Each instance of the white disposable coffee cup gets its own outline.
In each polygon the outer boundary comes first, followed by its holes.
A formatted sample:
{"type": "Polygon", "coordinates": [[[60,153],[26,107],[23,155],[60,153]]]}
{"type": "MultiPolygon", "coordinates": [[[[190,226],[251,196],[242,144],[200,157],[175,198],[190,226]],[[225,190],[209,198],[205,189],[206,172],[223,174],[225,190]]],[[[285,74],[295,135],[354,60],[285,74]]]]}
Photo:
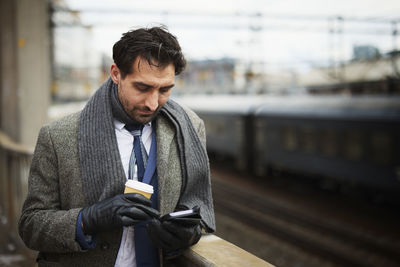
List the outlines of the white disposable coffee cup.
{"type": "Polygon", "coordinates": [[[150,198],[154,191],[153,190],[153,186],[150,185],[145,183],[133,180],[127,180],[127,181],[125,184],[125,189],[124,193],[138,193],[143,195],[147,198],[150,199],[150,198]]]}

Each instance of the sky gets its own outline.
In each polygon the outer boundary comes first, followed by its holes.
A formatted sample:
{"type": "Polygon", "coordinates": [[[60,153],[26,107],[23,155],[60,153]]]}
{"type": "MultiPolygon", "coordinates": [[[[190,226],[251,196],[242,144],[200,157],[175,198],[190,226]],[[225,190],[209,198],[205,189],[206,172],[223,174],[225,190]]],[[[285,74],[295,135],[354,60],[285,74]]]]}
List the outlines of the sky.
{"type": "Polygon", "coordinates": [[[398,20],[397,27],[400,33],[400,0],[337,0],[333,1],[315,0],[304,0],[300,1],[290,0],[248,0],[244,1],[222,0],[183,1],[179,0],[162,1],[94,0],[66,0],[67,5],[72,9],[81,10],[80,15],[83,24],[91,26],[90,41],[94,51],[111,56],[112,45],[120,38],[123,32],[139,27],[163,24],[169,28],[170,32],[177,36],[187,58],[191,60],[233,58],[247,62],[261,62],[267,67],[285,69],[304,69],[328,64],[333,61],[347,60],[351,59],[354,45],[371,45],[377,47],[383,53],[400,48],[400,38],[394,39],[391,34],[393,26],[389,21],[398,20]]]}

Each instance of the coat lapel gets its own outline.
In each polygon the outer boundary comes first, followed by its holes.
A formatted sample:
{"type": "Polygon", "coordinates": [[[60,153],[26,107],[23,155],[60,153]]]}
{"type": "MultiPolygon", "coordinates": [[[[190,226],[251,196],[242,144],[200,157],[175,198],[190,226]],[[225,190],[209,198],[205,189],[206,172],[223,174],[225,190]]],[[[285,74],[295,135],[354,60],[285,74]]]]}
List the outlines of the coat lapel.
{"type": "Polygon", "coordinates": [[[176,131],[174,127],[165,117],[160,114],[157,119],[156,131],[157,145],[157,161],[158,187],[158,195],[159,207],[161,214],[165,214],[174,211],[179,199],[182,183],[181,167],[177,145],[175,138],[176,131]]]}

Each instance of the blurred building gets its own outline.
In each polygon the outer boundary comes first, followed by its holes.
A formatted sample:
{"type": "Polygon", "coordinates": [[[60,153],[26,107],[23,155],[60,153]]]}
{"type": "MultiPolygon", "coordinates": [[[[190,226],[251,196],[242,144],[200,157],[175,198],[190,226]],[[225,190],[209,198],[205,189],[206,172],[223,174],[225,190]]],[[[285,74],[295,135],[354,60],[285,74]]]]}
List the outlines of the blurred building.
{"type": "Polygon", "coordinates": [[[353,47],[353,54],[354,60],[365,60],[376,59],[380,57],[381,55],[379,49],[376,48],[376,47],[369,45],[359,45],[353,47]]]}
{"type": "Polygon", "coordinates": [[[188,61],[186,69],[182,74],[177,77],[176,88],[174,94],[214,94],[219,93],[223,94],[228,93],[232,93],[234,89],[235,61],[234,59],[224,58],[219,60],[200,60],[188,61]]]}
{"type": "Polygon", "coordinates": [[[308,92],[315,94],[339,94],[343,93],[348,94],[400,94],[400,51],[393,51],[389,53],[381,55],[378,49],[370,46],[359,46],[353,48],[353,60],[346,62],[334,67],[330,66],[313,69],[304,75],[300,76],[298,81],[299,85],[307,88],[308,92]]]}
{"type": "Polygon", "coordinates": [[[287,93],[289,88],[295,87],[295,80],[296,74],[290,71],[275,70],[271,69],[266,69],[264,62],[252,63],[250,64],[246,62],[229,58],[223,58],[214,60],[201,60],[189,61],[186,69],[182,74],[177,77],[177,85],[173,92],[178,95],[191,94],[277,94],[287,93]]]}
{"type": "Polygon", "coordinates": [[[78,101],[88,99],[97,88],[99,84],[100,74],[100,60],[94,50],[93,45],[92,27],[89,25],[84,25],[81,20],[80,13],[69,9],[64,0],[52,0],[52,14],[53,56],[52,84],[51,89],[53,101],[78,101]]]}

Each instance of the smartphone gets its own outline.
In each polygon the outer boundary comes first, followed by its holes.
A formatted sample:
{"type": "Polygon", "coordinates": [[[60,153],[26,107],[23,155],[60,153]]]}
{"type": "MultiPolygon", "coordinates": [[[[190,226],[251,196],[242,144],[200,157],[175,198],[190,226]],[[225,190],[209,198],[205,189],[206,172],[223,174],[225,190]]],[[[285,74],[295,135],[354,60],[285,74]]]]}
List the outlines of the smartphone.
{"type": "Polygon", "coordinates": [[[199,211],[199,209],[197,206],[192,209],[184,210],[170,213],[165,215],[160,218],[161,221],[172,221],[170,220],[178,221],[184,223],[188,223],[195,224],[200,222],[201,218],[199,211]]]}

